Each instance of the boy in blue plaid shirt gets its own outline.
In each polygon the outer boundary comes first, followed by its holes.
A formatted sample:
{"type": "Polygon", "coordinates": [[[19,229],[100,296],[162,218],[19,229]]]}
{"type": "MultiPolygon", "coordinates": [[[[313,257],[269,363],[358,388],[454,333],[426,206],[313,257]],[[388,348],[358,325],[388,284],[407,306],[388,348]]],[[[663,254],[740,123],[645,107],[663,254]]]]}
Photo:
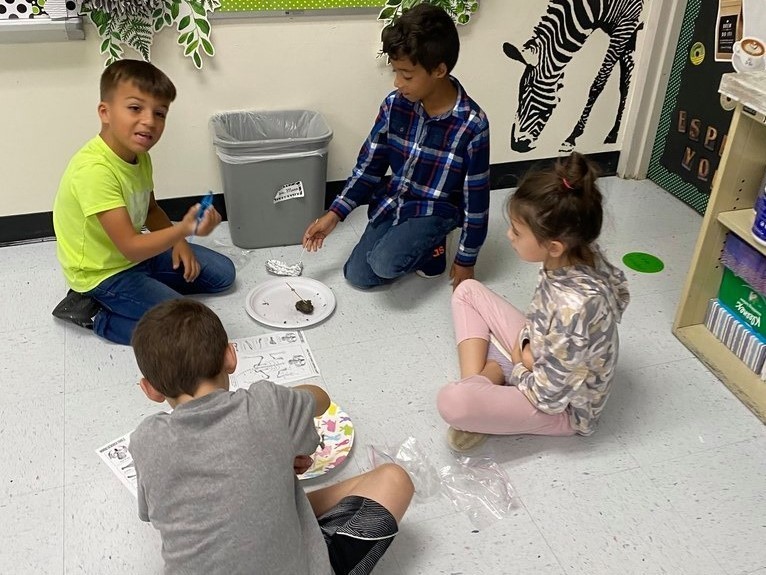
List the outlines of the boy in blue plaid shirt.
{"type": "Polygon", "coordinates": [[[383,101],[373,127],[361,150],[351,176],[326,213],[307,228],[303,242],[307,250],[315,252],[340,221],[359,205],[368,204],[368,225],[344,267],[344,275],[351,284],[360,288],[369,288],[384,284],[413,271],[425,277],[437,277],[446,271],[445,235],[457,227],[462,228],[459,244],[450,272],[453,287],[474,276],[473,268],[487,233],[489,198],[489,125],[485,114],[450,73],[457,61],[459,40],[454,21],[440,8],[425,2],[410,9],[382,32],[383,50],[389,57],[395,76],[395,90],[383,101]],[[391,178],[384,177],[390,167],[391,178]]]}

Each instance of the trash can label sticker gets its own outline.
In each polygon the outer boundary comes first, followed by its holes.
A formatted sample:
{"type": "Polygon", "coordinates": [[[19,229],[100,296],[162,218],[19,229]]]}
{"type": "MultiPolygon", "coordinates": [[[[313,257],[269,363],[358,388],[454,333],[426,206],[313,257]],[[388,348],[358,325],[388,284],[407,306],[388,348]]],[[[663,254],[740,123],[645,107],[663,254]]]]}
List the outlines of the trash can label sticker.
{"type": "Polygon", "coordinates": [[[304,197],[304,189],[301,180],[296,182],[290,183],[283,186],[275,194],[273,202],[274,204],[295,198],[304,197]]]}

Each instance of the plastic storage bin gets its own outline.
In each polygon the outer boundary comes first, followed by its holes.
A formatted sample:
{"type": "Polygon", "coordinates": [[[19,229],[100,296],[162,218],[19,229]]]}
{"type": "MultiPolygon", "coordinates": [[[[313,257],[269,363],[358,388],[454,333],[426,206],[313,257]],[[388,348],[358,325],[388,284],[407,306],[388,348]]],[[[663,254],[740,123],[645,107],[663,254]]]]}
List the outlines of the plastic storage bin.
{"type": "Polygon", "coordinates": [[[258,248],[301,243],[303,233],[308,225],[323,212],[327,169],[327,150],[333,132],[319,113],[305,110],[282,111],[240,111],[219,113],[210,118],[214,145],[220,164],[226,208],[233,244],[243,248],[258,248]]]}

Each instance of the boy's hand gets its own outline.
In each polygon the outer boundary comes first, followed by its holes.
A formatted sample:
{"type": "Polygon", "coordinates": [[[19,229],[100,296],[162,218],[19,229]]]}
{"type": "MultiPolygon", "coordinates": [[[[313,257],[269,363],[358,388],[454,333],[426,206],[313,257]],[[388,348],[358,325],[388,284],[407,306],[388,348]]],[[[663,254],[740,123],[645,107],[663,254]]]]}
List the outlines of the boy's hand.
{"type": "Polygon", "coordinates": [[[453,290],[463,281],[467,279],[474,279],[474,267],[470,265],[470,267],[458,265],[457,263],[453,263],[450,272],[449,276],[452,280],[452,284],[453,290]]]}
{"type": "Polygon", "coordinates": [[[331,211],[328,212],[311,224],[307,228],[303,238],[303,245],[307,251],[314,252],[318,250],[322,247],[324,239],[333,231],[340,220],[339,216],[331,211]]]}
{"type": "Polygon", "coordinates": [[[213,206],[208,207],[204,215],[201,220],[197,223],[197,216],[198,212],[201,207],[198,202],[188,210],[181,223],[184,227],[187,236],[197,235],[198,236],[206,236],[210,234],[221,221],[221,216],[213,206]]]}
{"type": "Polygon", "coordinates": [[[183,265],[184,271],[184,280],[190,283],[196,280],[200,273],[201,269],[199,264],[190,245],[184,240],[182,240],[174,245],[172,251],[172,261],[173,269],[178,269],[179,265],[183,265]]]}
{"type": "Polygon", "coordinates": [[[311,466],[313,462],[312,458],[307,455],[299,455],[295,457],[293,467],[296,475],[300,475],[306,472],[311,466]]]}

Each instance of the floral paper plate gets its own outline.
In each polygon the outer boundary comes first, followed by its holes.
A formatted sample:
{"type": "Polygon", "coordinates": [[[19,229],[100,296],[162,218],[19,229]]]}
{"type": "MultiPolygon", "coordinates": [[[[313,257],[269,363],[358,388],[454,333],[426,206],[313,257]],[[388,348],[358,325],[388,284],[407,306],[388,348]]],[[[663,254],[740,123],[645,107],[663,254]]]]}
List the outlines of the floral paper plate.
{"type": "Polygon", "coordinates": [[[350,417],[333,402],[325,413],[320,417],[315,419],[315,425],[322,441],[313,455],[313,465],[303,474],[297,477],[302,480],[314,478],[323,475],[339,466],[345,461],[351,450],[354,439],[354,428],[350,417]]]}

